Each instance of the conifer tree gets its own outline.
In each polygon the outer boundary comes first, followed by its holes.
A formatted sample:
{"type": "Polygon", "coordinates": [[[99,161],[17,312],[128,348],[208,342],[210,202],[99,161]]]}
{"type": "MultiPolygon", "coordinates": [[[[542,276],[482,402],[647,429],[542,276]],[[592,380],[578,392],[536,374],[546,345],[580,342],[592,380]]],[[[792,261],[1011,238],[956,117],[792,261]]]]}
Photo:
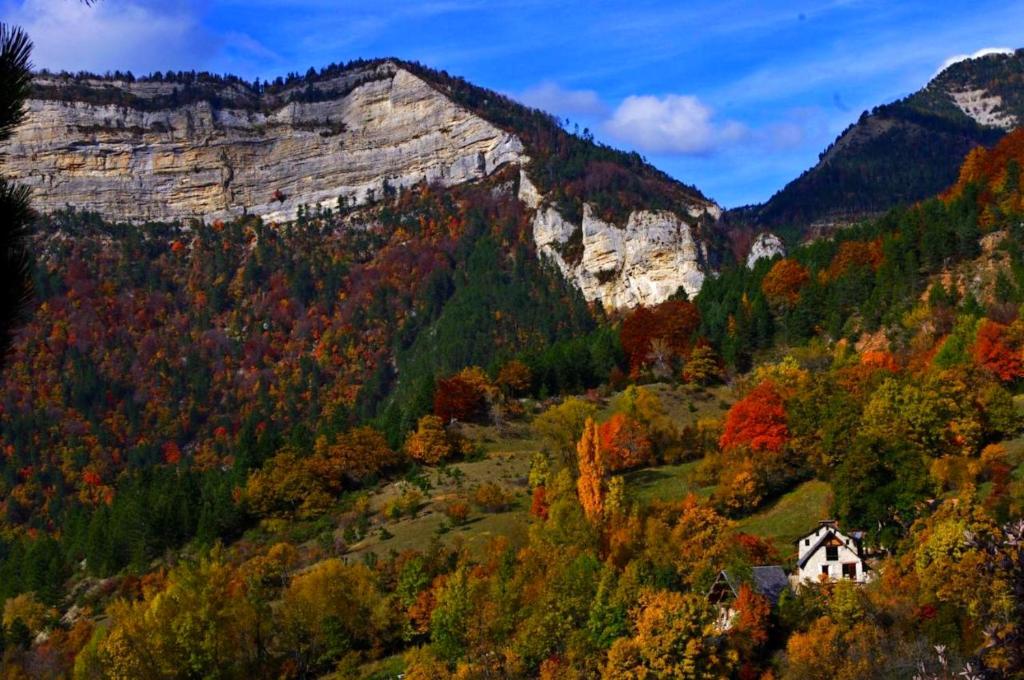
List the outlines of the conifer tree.
{"type": "MultiPolygon", "coordinates": [[[[0,178],[0,290],[4,290],[0,302],[0,367],[2,367],[12,339],[13,331],[31,295],[31,262],[26,245],[27,229],[32,216],[27,189],[0,178]]],[[[31,90],[31,68],[29,60],[32,45],[27,35],[19,28],[0,23],[0,142],[9,139],[25,115],[24,104],[31,90]]]]}

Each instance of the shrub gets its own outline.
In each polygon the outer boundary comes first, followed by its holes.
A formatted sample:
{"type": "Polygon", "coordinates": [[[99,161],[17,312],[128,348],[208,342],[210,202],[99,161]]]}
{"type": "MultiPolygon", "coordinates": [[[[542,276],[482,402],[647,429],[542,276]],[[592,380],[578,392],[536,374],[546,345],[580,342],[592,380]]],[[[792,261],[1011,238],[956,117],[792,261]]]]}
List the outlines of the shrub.
{"type": "Polygon", "coordinates": [[[400,496],[387,504],[385,511],[385,515],[391,519],[396,519],[406,516],[411,516],[415,514],[422,504],[423,500],[423,495],[418,489],[412,488],[407,488],[402,491],[400,496]]]}
{"type": "Polygon", "coordinates": [[[474,490],[472,498],[473,502],[483,510],[487,512],[500,512],[509,509],[512,503],[513,498],[513,494],[499,485],[493,482],[487,482],[479,486],[474,490]]]}
{"type": "Polygon", "coordinates": [[[454,499],[445,504],[444,513],[452,523],[454,525],[461,525],[467,520],[470,513],[470,506],[465,500],[459,499],[454,499]]]}

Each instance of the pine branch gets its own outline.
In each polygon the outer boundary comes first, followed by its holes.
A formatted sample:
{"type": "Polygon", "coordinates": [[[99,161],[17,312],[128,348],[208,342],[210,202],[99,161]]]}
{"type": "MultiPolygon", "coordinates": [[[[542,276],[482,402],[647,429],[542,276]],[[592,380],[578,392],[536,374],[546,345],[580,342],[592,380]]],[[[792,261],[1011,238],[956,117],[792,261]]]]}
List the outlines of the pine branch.
{"type": "Polygon", "coordinates": [[[29,203],[29,192],[27,188],[0,179],[0,290],[3,294],[0,298],[0,367],[5,363],[6,354],[12,342],[15,328],[23,321],[32,295],[32,259],[27,248],[28,229],[33,216],[29,203]]]}
{"type": "Polygon", "coordinates": [[[15,129],[22,121],[25,115],[24,104],[31,92],[32,77],[30,59],[32,44],[27,34],[20,28],[0,23],[0,141],[9,138],[15,129]]]}

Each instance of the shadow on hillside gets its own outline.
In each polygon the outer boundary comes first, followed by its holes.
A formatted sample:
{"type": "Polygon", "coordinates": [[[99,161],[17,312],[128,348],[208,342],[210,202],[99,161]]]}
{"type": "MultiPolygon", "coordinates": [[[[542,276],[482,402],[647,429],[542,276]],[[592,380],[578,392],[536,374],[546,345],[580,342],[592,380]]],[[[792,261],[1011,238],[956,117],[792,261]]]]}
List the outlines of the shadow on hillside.
{"type": "Polygon", "coordinates": [[[672,475],[662,470],[655,468],[649,468],[630,472],[625,475],[626,479],[630,484],[643,485],[650,485],[655,483],[672,477],[672,475]]]}

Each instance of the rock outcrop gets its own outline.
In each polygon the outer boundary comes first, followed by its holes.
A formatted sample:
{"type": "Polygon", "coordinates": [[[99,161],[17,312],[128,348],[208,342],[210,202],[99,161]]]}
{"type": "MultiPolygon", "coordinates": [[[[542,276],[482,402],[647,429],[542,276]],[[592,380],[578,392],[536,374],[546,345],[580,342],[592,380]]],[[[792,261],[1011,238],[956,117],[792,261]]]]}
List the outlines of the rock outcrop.
{"type": "Polygon", "coordinates": [[[682,288],[691,297],[697,294],[711,269],[706,245],[695,236],[696,226],[701,220],[718,219],[718,206],[694,204],[686,207],[688,220],[670,211],[632,211],[624,225],[611,224],[596,217],[591,206],[584,204],[582,224],[577,225],[566,220],[554,207],[544,204],[535,187],[524,175],[520,183],[520,198],[528,205],[537,207],[533,225],[534,240],[539,253],[553,262],[567,279],[578,287],[586,300],[600,302],[605,309],[614,310],[661,303],[682,288]]]}
{"type": "MultiPolygon", "coordinates": [[[[419,78],[387,61],[316,85],[322,92],[347,92],[342,96],[289,102],[289,92],[255,100],[244,91],[218,92],[219,106],[203,99],[175,107],[158,106],[174,92],[171,83],[75,80],[75,87],[86,92],[81,100],[31,99],[27,120],[5,146],[7,174],[32,189],[36,208],[47,211],[70,205],[99,212],[108,217],[133,221],[228,217],[248,212],[272,219],[291,219],[300,204],[335,206],[340,199],[348,205],[362,204],[395,188],[426,181],[452,185],[483,177],[504,164],[519,162],[524,151],[519,139],[457,106],[419,78]],[[134,102],[133,106],[89,102],[93,90],[109,100],[111,89],[120,90],[134,102]]],[[[52,76],[43,88],[60,88],[60,79],[52,76]]]]}
{"type": "Polygon", "coordinates": [[[760,259],[770,259],[778,255],[785,256],[786,252],[782,240],[777,236],[770,232],[762,232],[754,241],[747,256],[746,265],[748,269],[752,269],[760,259]]]}
{"type": "Polygon", "coordinates": [[[569,223],[529,178],[530,158],[521,137],[457,103],[437,86],[392,60],[369,63],[288,87],[260,88],[229,79],[210,79],[191,86],[175,80],[131,80],[39,75],[27,120],[3,147],[6,173],[32,190],[35,207],[46,213],[69,205],[98,212],[110,219],[136,222],[226,218],[247,213],[278,221],[293,219],[301,205],[358,206],[385,198],[395,190],[424,182],[450,186],[483,178],[506,166],[520,167],[519,198],[533,213],[534,240],[541,256],[550,258],[586,298],[612,310],[661,302],[681,288],[695,296],[711,269],[701,227],[719,219],[719,207],[696,194],[667,210],[634,209],[623,224],[606,223],[585,203],[580,224],[569,223]]]}

